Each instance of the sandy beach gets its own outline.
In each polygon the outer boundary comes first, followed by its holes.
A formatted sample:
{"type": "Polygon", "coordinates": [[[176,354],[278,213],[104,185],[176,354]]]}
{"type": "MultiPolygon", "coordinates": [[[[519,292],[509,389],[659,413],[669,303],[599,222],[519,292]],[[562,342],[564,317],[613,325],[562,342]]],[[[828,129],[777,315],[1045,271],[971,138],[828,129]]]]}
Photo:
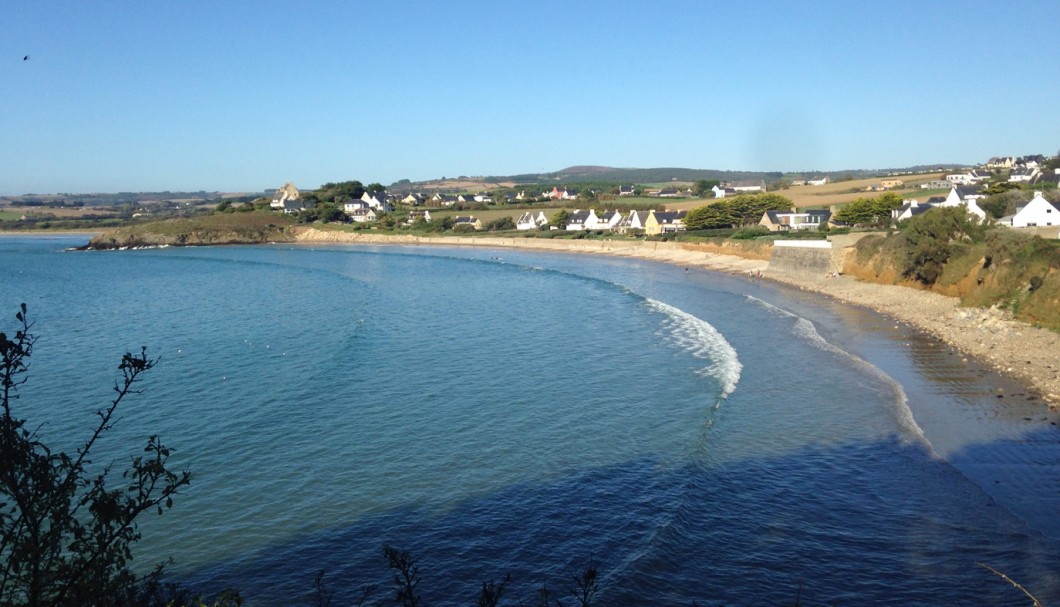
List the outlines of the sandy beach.
{"type": "Polygon", "coordinates": [[[755,259],[709,250],[702,246],[669,242],[509,238],[388,236],[303,228],[296,231],[296,241],[310,243],[387,244],[516,248],[559,252],[634,257],[696,268],[747,275],[761,273],[762,278],[827,295],[843,302],[868,307],[934,336],[950,345],[964,358],[975,358],[1024,383],[1052,408],[1060,410],[1060,334],[1012,320],[1011,315],[1004,310],[961,307],[957,299],[913,288],[863,282],[847,276],[830,277],[823,274],[771,271],[767,258],[755,259]]]}

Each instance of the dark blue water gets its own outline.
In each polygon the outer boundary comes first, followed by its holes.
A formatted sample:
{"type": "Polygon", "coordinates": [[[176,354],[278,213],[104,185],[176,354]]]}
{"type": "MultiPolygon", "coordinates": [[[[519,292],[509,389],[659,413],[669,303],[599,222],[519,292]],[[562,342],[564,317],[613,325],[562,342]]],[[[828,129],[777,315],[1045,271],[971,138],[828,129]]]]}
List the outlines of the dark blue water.
{"type": "Polygon", "coordinates": [[[0,250],[0,328],[11,328],[18,303],[26,301],[40,338],[20,405],[54,443],[73,447],[106,401],[120,354],[143,346],[162,359],[105,443],[97,461],[122,460],[152,432],[177,449],[176,460],[192,469],[195,480],[167,515],[146,520],[136,559],[143,566],[173,555],[173,575],[196,588],[238,587],[254,606],[308,602],[316,573],[324,569],[338,604],[350,604],[362,584],[389,582],[381,547],[387,543],[410,550],[420,560],[423,599],[434,605],[472,604],[481,582],[511,574],[510,603],[529,602],[542,583],[563,594],[572,573],[593,559],[602,573],[601,605],[792,604],[801,591],[802,604],[938,605],[1024,605],[1024,595],[975,563],[986,563],[1023,584],[1047,604],[1060,599],[1060,434],[1041,402],[1015,396],[1022,388],[879,315],[760,282],[641,261],[490,250],[284,246],[77,253],[61,251],[80,240],[4,237],[0,250]]]}

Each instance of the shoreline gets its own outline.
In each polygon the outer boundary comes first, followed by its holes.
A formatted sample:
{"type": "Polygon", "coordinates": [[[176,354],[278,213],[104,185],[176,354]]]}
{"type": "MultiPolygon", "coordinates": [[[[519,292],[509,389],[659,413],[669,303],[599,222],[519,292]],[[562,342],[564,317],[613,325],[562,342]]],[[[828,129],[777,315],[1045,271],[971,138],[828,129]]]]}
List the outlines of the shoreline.
{"type": "Polygon", "coordinates": [[[866,307],[934,336],[967,357],[975,358],[1034,390],[1049,409],[1060,410],[1060,334],[1013,320],[1009,312],[997,309],[961,308],[958,299],[914,288],[865,282],[843,275],[834,277],[802,272],[770,272],[768,259],[753,259],[711,250],[718,248],[674,242],[588,240],[558,240],[523,238],[390,236],[322,230],[311,227],[295,231],[294,242],[377,245],[463,246],[519,249],[631,257],[696,268],[744,275],[761,272],[761,278],[831,297],[841,302],[866,307]]]}

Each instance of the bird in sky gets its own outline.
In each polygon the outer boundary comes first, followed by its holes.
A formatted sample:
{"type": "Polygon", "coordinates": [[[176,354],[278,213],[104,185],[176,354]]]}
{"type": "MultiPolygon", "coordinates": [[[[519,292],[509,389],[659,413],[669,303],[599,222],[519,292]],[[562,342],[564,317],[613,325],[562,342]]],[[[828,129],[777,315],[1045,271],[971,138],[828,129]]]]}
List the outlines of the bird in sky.
{"type": "Polygon", "coordinates": [[[27,61],[29,59],[29,55],[25,55],[23,58],[23,61],[27,61]]]}

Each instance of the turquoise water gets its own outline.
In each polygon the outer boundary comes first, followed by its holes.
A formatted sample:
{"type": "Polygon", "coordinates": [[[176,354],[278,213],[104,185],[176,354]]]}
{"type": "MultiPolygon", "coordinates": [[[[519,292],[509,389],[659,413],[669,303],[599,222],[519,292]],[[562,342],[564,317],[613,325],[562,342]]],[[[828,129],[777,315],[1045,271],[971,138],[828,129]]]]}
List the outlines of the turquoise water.
{"type": "Polygon", "coordinates": [[[493,250],[269,246],[76,253],[61,250],[81,240],[4,238],[0,248],[0,327],[10,327],[17,304],[26,301],[40,338],[21,404],[49,440],[72,448],[106,400],[120,353],[145,346],[162,360],[124,412],[96,461],[125,458],[150,433],[159,433],[195,478],[170,513],[146,520],[136,558],[143,566],[173,555],[173,575],[203,590],[235,585],[257,606],[306,601],[317,571],[326,569],[338,602],[346,604],[362,584],[388,581],[380,548],[390,542],[420,557],[423,597],[435,605],[470,604],[482,581],[511,574],[510,598],[528,600],[541,584],[565,589],[568,572],[594,558],[603,572],[603,605],[793,603],[799,589],[806,604],[1025,604],[1025,597],[975,563],[1002,569],[1047,602],[1060,600],[1060,434],[1040,402],[1014,396],[1023,390],[940,345],[878,315],[761,282],[642,261],[493,250]]]}

